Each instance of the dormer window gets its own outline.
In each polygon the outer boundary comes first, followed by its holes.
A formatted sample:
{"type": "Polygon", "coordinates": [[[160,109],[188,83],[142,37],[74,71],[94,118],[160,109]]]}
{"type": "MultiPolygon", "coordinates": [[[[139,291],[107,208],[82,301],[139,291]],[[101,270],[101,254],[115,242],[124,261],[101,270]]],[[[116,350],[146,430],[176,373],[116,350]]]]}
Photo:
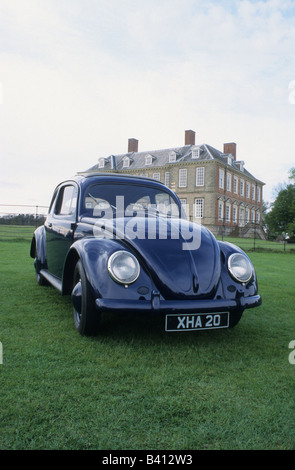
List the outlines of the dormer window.
{"type": "Polygon", "coordinates": [[[152,160],[153,160],[151,155],[146,155],[145,158],[145,165],[152,165],[152,160]]]}
{"type": "Polygon", "coordinates": [[[176,161],[176,152],[173,151],[169,153],[169,163],[177,162],[176,161]]]}
{"type": "Polygon", "coordinates": [[[244,163],[246,162],[242,161],[237,161],[236,164],[238,167],[240,171],[244,171],[244,163]]]}
{"type": "Polygon", "coordinates": [[[104,168],[105,164],[105,160],[104,158],[100,158],[98,161],[98,167],[100,168],[104,168]]]}
{"type": "Polygon", "coordinates": [[[233,162],[233,158],[232,154],[229,154],[227,157],[227,161],[228,165],[231,165],[231,167],[233,162]]]}
{"type": "Polygon", "coordinates": [[[130,165],[130,158],[128,157],[124,157],[123,160],[123,168],[128,168],[130,165]]]}
{"type": "Polygon", "coordinates": [[[192,150],[192,159],[195,159],[200,158],[200,149],[201,148],[197,147],[193,149],[192,150]]]}

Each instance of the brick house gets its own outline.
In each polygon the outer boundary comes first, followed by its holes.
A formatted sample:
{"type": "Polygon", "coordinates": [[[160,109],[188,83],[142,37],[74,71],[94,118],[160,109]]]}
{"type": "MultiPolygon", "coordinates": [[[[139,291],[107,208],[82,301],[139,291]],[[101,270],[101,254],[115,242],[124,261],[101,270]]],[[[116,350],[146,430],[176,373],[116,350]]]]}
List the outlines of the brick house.
{"type": "Polygon", "coordinates": [[[245,169],[244,162],[236,160],[236,143],[225,143],[222,152],[207,144],[195,145],[195,132],[191,130],[186,130],[184,146],[159,150],[138,152],[138,140],[132,138],[128,140],[128,153],[99,158],[97,164],[86,171],[91,172],[105,172],[132,174],[151,177],[162,182],[176,192],[185,208],[189,218],[208,227],[216,235],[223,235],[233,234],[243,236],[249,236],[254,229],[257,236],[263,237],[264,234],[261,227],[262,213],[262,192],[264,183],[256,178],[245,169]]]}

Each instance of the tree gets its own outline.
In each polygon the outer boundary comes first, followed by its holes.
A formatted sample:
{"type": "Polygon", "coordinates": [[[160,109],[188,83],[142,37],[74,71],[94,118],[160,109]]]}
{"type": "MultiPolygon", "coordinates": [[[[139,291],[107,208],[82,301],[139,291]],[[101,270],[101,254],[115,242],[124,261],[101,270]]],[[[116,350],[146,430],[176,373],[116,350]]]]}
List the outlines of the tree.
{"type": "MultiPolygon", "coordinates": [[[[280,190],[277,197],[275,201],[272,205],[271,211],[266,215],[265,219],[267,224],[269,237],[271,238],[275,238],[280,235],[285,235],[287,232],[290,240],[295,241],[295,184],[288,184],[285,188],[280,190]]],[[[294,170],[294,179],[295,177],[295,168],[294,170]]]]}
{"type": "Polygon", "coordinates": [[[295,167],[292,167],[289,172],[289,179],[294,181],[295,184],[295,167]]]}

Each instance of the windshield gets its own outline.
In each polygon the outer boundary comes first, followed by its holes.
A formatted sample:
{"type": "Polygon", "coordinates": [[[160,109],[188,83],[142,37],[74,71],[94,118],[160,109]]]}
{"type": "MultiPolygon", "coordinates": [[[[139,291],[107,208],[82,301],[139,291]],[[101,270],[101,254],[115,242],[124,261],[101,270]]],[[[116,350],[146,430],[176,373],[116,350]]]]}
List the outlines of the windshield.
{"type": "Polygon", "coordinates": [[[124,216],[129,217],[151,215],[161,215],[167,217],[180,217],[180,211],[176,202],[169,193],[161,189],[142,185],[110,184],[93,184],[86,189],[82,203],[82,215],[90,217],[102,217],[111,218],[115,216],[120,217],[124,216]]]}

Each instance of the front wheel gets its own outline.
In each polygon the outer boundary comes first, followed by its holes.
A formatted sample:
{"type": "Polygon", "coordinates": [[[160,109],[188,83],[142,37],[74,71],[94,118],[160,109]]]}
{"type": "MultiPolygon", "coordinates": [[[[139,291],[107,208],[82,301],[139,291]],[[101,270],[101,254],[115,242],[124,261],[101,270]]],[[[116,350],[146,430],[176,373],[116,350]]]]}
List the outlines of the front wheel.
{"type": "Polygon", "coordinates": [[[100,313],[96,310],[94,298],[91,292],[90,286],[85,273],[81,260],[79,260],[76,265],[74,272],[72,296],[73,310],[75,328],[81,335],[90,336],[96,335],[98,333],[100,325],[100,313]]]}

